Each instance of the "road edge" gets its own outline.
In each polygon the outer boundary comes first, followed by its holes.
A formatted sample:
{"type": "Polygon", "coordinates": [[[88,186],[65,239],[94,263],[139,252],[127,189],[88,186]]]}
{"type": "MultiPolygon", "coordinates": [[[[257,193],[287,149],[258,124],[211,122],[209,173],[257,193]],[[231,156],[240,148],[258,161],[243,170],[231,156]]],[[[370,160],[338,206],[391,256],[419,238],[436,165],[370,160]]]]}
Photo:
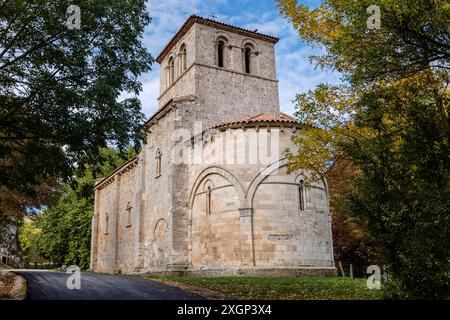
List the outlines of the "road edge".
{"type": "Polygon", "coordinates": [[[145,279],[154,281],[170,286],[178,288],[189,293],[195,294],[200,296],[209,300],[229,300],[233,298],[223,293],[215,291],[202,287],[184,283],[183,282],[179,282],[163,279],[144,276],[145,279]]]}

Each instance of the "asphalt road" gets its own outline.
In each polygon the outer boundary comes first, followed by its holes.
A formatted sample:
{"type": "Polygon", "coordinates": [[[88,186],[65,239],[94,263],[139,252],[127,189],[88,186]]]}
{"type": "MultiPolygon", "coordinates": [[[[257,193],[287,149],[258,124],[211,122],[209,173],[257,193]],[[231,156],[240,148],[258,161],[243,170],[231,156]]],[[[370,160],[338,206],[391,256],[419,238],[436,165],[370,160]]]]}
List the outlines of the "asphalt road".
{"type": "Polygon", "coordinates": [[[81,288],[69,290],[67,286],[67,281],[71,274],[62,272],[48,271],[38,271],[20,270],[15,272],[26,278],[28,288],[27,299],[34,300],[193,300],[204,299],[200,296],[189,293],[177,288],[169,286],[153,281],[133,276],[113,275],[89,273],[81,273],[81,288]]]}

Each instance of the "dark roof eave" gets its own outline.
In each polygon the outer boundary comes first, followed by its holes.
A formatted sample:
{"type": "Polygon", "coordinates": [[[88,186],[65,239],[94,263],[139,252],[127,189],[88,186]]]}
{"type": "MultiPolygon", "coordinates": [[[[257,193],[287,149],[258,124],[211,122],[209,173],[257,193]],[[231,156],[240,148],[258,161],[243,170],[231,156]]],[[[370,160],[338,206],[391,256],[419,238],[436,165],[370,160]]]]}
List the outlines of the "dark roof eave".
{"type": "Polygon", "coordinates": [[[191,15],[186,21],[161,52],[156,59],[157,63],[161,63],[164,58],[168,53],[176,42],[187,32],[194,23],[197,23],[218,28],[227,31],[229,31],[263,40],[276,44],[280,40],[276,37],[260,33],[242,28],[220,22],[214,20],[208,19],[195,15],[191,15]]]}
{"type": "Polygon", "coordinates": [[[125,162],[125,163],[118,167],[112,172],[108,175],[100,179],[96,180],[96,182],[94,186],[94,190],[102,186],[104,182],[105,182],[111,178],[119,172],[124,169],[129,165],[138,159],[139,155],[136,156],[125,162]]]}

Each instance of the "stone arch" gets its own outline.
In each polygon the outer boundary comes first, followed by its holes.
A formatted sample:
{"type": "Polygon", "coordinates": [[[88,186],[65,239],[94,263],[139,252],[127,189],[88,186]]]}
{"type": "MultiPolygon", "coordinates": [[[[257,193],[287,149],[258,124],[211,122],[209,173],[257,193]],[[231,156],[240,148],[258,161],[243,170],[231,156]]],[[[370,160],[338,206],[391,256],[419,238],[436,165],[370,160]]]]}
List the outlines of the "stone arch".
{"type": "Polygon", "coordinates": [[[218,42],[219,40],[223,40],[228,44],[230,42],[229,37],[224,33],[220,32],[216,34],[215,41],[218,42]]]}
{"type": "Polygon", "coordinates": [[[153,253],[153,262],[155,266],[159,267],[163,267],[167,263],[168,255],[168,226],[167,221],[163,218],[159,218],[155,224],[152,235],[152,241],[151,241],[153,253]]]}
{"type": "Polygon", "coordinates": [[[152,241],[154,241],[155,240],[157,228],[161,226],[161,225],[166,227],[167,229],[167,221],[163,218],[161,218],[157,220],[153,229],[152,236],[152,241]]]}
{"type": "Polygon", "coordinates": [[[203,170],[197,177],[191,189],[189,200],[189,208],[193,209],[192,208],[195,196],[199,187],[205,178],[212,174],[216,174],[223,177],[230,182],[233,186],[239,198],[240,204],[241,207],[245,206],[246,202],[245,194],[245,190],[241,183],[239,182],[237,178],[233,176],[230,172],[220,167],[215,166],[211,166],[203,170]]]}
{"type": "Polygon", "coordinates": [[[253,206],[253,198],[259,185],[270,175],[276,170],[282,167],[286,166],[288,161],[287,158],[283,158],[279,160],[275,162],[274,162],[265,168],[256,175],[251,182],[246,191],[245,196],[247,200],[251,205],[252,208],[253,206]]]}
{"type": "MultiPolygon", "coordinates": [[[[258,187],[267,177],[267,176],[271,175],[274,171],[286,166],[288,163],[288,158],[282,158],[277,161],[272,163],[257,174],[253,179],[245,192],[245,196],[253,208],[253,199],[255,194],[258,187]]],[[[313,186],[316,188],[324,190],[328,199],[328,187],[325,178],[321,179],[323,187],[313,186]]],[[[302,178],[305,179],[308,177],[303,173],[299,173],[295,178],[295,182],[298,183],[302,178]]]]}
{"type": "Polygon", "coordinates": [[[257,44],[254,40],[249,38],[246,38],[241,41],[241,48],[245,48],[247,46],[251,46],[255,51],[255,52],[259,53],[259,48],[257,44]]]}
{"type": "Polygon", "coordinates": [[[241,258],[241,253],[239,244],[240,238],[240,207],[245,207],[245,202],[244,189],[240,182],[229,172],[221,167],[211,166],[200,172],[192,186],[189,202],[189,223],[188,228],[189,250],[189,260],[193,268],[200,268],[205,265],[216,268],[221,268],[227,265],[230,266],[234,263],[238,263],[241,258]]]}

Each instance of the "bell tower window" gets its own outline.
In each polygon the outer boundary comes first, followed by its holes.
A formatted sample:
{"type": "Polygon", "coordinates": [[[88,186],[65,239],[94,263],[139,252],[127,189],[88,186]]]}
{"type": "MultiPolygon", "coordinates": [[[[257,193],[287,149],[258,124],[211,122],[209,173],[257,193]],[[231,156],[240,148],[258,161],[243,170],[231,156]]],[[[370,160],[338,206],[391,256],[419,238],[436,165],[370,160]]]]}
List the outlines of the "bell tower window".
{"type": "Polygon", "coordinates": [[[224,67],[224,51],[225,43],[223,41],[219,41],[218,44],[217,49],[218,47],[218,66],[222,68],[224,67]]]}
{"type": "Polygon", "coordinates": [[[174,61],[173,57],[170,57],[168,61],[167,70],[167,86],[171,86],[173,84],[174,80],[174,61]]]}
{"type": "Polygon", "coordinates": [[[184,44],[182,44],[180,51],[180,64],[179,73],[180,75],[184,73],[187,69],[187,54],[186,45],[184,44]]]}
{"type": "Polygon", "coordinates": [[[245,73],[250,73],[251,71],[251,50],[248,46],[246,49],[245,47],[244,55],[245,73]]]}

